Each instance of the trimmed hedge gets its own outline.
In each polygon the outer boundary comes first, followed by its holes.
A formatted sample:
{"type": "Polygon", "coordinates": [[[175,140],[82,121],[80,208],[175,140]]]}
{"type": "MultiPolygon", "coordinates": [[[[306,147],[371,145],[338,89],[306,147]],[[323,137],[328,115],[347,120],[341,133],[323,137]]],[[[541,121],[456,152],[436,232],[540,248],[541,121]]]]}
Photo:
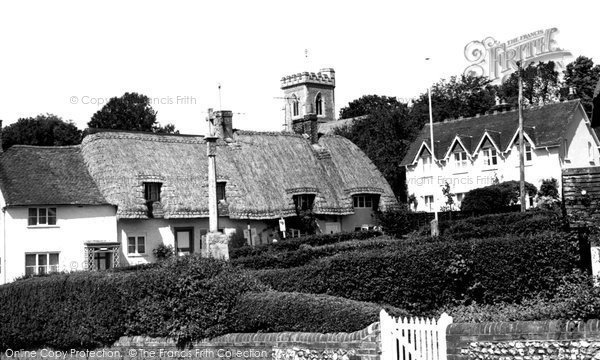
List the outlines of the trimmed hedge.
{"type": "Polygon", "coordinates": [[[413,242],[410,246],[389,248],[378,250],[348,252],[317,261],[305,266],[288,269],[261,270],[257,272],[259,278],[279,291],[328,294],[361,301],[384,303],[425,315],[438,308],[461,301],[474,301],[486,304],[501,302],[518,302],[535,294],[550,296],[564,275],[569,274],[579,261],[575,235],[553,232],[545,232],[526,237],[512,235],[498,238],[464,241],[441,241],[418,244],[413,242]]]}
{"type": "Polygon", "coordinates": [[[285,251],[273,249],[253,255],[239,257],[231,260],[232,265],[252,269],[287,268],[301,266],[317,259],[359,249],[364,250],[385,248],[391,245],[398,244],[399,240],[383,236],[372,239],[347,241],[314,247],[307,244],[302,244],[298,249],[294,250],[285,251]]]}
{"type": "Polygon", "coordinates": [[[562,283],[557,289],[555,298],[549,299],[539,297],[525,300],[522,304],[498,303],[491,305],[474,304],[451,307],[442,310],[453,316],[455,322],[477,322],[510,321],[559,320],[577,320],[584,321],[590,319],[598,319],[600,315],[600,288],[594,286],[592,276],[576,273],[565,277],[562,283]]]}
{"type": "MultiPolygon", "coordinates": [[[[260,293],[247,293],[241,296],[236,309],[236,314],[232,328],[239,332],[260,332],[307,331],[324,333],[333,332],[350,332],[360,330],[375,322],[379,321],[379,314],[382,307],[373,303],[363,302],[325,295],[278,292],[271,291],[260,293]]],[[[387,311],[397,316],[409,316],[407,312],[391,307],[386,307],[387,311]]]]}
{"type": "Polygon", "coordinates": [[[456,221],[440,222],[440,231],[442,235],[456,239],[483,238],[502,236],[510,234],[515,235],[530,235],[549,230],[555,231],[559,231],[563,228],[561,215],[553,211],[546,211],[536,210],[523,213],[511,213],[488,215],[476,217],[456,221]]]}
{"type": "Polygon", "coordinates": [[[113,343],[125,332],[124,318],[127,299],[122,296],[123,281],[121,277],[98,273],[74,273],[27,279],[0,286],[0,349],[31,349],[49,347],[58,349],[81,348],[93,348],[113,343]]]}
{"type": "MultiPolygon", "coordinates": [[[[61,350],[72,349],[88,349],[109,346],[122,336],[146,336],[175,338],[179,346],[184,346],[195,340],[241,331],[303,331],[308,332],[357,330],[377,320],[380,306],[327,296],[298,294],[278,294],[270,291],[251,274],[220,260],[206,259],[193,256],[175,257],[149,267],[130,268],[125,271],[83,272],[59,274],[20,280],[0,287],[0,350],[9,348],[25,350],[48,347],[61,350]]],[[[405,314],[399,310],[391,308],[392,313],[405,314]]]]}
{"type": "Polygon", "coordinates": [[[360,231],[358,232],[344,232],[333,234],[325,234],[313,235],[305,237],[281,240],[276,243],[259,245],[253,247],[247,246],[235,249],[230,249],[230,258],[233,259],[246,256],[255,256],[265,252],[274,251],[291,251],[298,250],[302,245],[319,246],[353,240],[362,240],[376,237],[381,235],[381,232],[377,231],[360,231]]]}

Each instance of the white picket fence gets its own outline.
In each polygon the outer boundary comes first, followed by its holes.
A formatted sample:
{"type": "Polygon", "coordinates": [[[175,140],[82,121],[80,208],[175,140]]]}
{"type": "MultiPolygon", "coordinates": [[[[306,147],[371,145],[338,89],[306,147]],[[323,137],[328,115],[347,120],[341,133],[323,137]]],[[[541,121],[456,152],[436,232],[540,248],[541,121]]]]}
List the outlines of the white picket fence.
{"type": "Polygon", "coordinates": [[[380,315],[381,343],[382,351],[381,360],[447,360],[446,333],[447,326],[452,323],[452,318],[444,312],[438,320],[423,318],[395,318],[389,315],[385,310],[381,310],[380,315]]]}

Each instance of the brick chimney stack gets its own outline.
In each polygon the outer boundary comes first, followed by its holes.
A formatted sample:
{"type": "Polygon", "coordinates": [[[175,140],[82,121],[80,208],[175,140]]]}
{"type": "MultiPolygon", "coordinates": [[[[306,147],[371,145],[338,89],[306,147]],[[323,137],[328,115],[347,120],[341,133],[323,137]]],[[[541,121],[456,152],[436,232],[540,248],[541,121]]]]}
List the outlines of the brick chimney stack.
{"type": "Polygon", "coordinates": [[[224,110],[214,111],[214,116],[215,136],[216,136],[224,140],[232,140],[233,138],[232,118],[233,114],[232,111],[224,110]]]}

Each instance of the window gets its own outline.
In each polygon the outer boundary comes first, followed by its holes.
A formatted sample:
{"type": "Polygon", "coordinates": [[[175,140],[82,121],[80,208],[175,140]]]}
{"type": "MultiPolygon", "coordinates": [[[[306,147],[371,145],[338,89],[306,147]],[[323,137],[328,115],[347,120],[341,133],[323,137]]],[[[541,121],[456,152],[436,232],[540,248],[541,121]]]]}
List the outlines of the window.
{"type": "Polygon", "coordinates": [[[427,155],[424,154],[421,159],[422,159],[422,171],[426,173],[431,171],[432,158],[431,156],[427,154],[427,155]]]}
{"type": "Polygon", "coordinates": [[[532,159],[532,152],[531,145],[529,144],[525,144],[525,160],[527,161],[531,161],[532,159]]]}
{"type": "Polygon", "coordinates": [[[145,252],[145,236],[128,236],[128,254],[144,254],[145,252]]]}
{"type": "Polygon", "coordinates": [[[304,236],[308,236],[308,233],[302,233],[300,230],[291,228],[289,230],[291,239],[292,238],[296,238],[304,236]]]}
{"type": "Polygon", "coordinates": [[[591,162],[595,161],[594,160],[593,146],[591,142],[588,141],[588,160],[591,162]]]}
{"type": "Polygon", "coordinates": [[[145,184],[144,182],[145,200],[148,202],[156,202],[161,200],[160,196],[162,183],[154,182],[146,182],[145,184]]]}
{"type": "Polygon", "coordinates": [[[567,159],[569,158],[568,144],[568,140],[566,139],[563,140],[564,146],[564,158],[567,159]]]}
{"type": "Polygon", "coordinates": [[[425,210],[429,211],[433,211],[433,203],[434,199],[433,195],[428,195],[424,197],[425,203],[425,210]]]}
{"type": "Polygon", "coordinates": [[[359,195],[354,195],[353,198],[353,202],[354,208],[368,208],[377,209],[378,205],[378,201],[379,199],[378,195],[366,194],[363,194],[359,195]]]}
{"type": "Polygon", "coordinates": [[[486,148],[484,149],[483,150],[483,157],[484,165],[487,166],[492,166],[497,165],[497,151],[493,148],[486,148]]]}
{"type": "Polygon", "coordinates": [[[29,208],[28,219],[28,226],[51,225],[56,225],[57,215],[56,217],[57,212],[56,208],[29,208]]]}
{"type": "Polygon", "coordinates": [[[316,97],[315,104],[316,102],[316,114],[319,115],[323,115],[323,103],[321,94],[319,93],[316,97]]]}
{"type": "Polygon", "coordinates": [[[29,254],[25,254],[25,275],[38,275],[45,274],[58,271],[59,257],[59,253],[33,253],[29,254]]]}
{"type": "Polygon", "coordinates": [[[299,104],[298,100],[294,94],[292,101],[292,116],[294,116],[294,117],[299,115],[299,104]]]}
{"type": "Polygon", "coordinates": [[[293,197],[295,206],[297,211],[299,211],[312,210],[314,201],[315,195],[311,194],[302,194],[300,195],[296,195],[293,197]]]}
{"type": "Polygon", "coordinates": [[[225,190],[226,182],[217,182],[217,201],[225,201],[226,199],[226,195],[225,190]]]}
{"type": "Polygon", "coordinates": [[[467,154],[464,150],[458,150],[453,153],[454,161],[454,165],[456,169],[466,168],[468,163],[467,154]]]}

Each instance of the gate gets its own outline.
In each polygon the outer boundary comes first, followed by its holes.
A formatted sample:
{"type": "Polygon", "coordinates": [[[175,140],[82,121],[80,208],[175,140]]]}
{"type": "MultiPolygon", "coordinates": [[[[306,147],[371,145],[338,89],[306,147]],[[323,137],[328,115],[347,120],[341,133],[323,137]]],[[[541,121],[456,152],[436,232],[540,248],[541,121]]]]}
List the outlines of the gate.
{"type": "Polygon", "coordinates": [[[452,323],[452,318],[444,312],[438,320],[423,318],[395,318],[389,315],[385,310],[381,310],[380,315],[381,343],[382,353],[381,360],[447,360],[446,335],[446,329],[448,325],[452,323]]]}

